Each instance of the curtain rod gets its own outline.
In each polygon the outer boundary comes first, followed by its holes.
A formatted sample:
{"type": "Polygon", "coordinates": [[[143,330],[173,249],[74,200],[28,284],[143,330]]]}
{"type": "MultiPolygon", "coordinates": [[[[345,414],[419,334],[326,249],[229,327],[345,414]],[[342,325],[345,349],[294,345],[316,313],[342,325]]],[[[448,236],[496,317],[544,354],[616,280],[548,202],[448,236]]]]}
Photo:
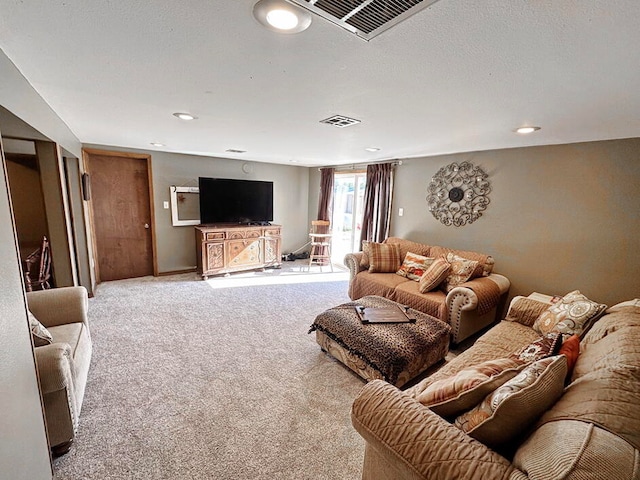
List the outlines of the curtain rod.
{"type": "Polygon", "coordinates": [[[322,167],[319,167],[318,170],[319,171],[323,168],[335,168],[336,171],[365,169],[368,165],[388,163],[391,163],[392,166],[401,166],[403,163],[401,159],[396,161],[388,162],[375,162],[363,164],[352,164],[349,166],[322,167]]]}

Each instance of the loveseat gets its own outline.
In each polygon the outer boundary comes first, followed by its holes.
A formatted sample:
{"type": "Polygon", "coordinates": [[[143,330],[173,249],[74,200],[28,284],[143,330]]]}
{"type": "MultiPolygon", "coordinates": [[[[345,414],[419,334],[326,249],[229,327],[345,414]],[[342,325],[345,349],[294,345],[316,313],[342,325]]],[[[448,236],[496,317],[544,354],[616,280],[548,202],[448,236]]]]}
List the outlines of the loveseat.
{"type": "Polygon", "coordinates": [[[383,244],[397,244],[400,252],[401,262],[409,252],[423,256],[436,258],[454,254],[478,262],[476,275],[446,293],[438,288],[421,294],[418,283],[392,272],[386,273],[373,273],[369,271],[369,260],[364,252],[346,254],[344,261],[350,272],[350,277],[348,294],[353,301],[368,295],[379,295],[433,316],[451,325],[451,341],[456,344],[496,321],[501,314],[510,286],[509,279],[493,272],[494,259],[490,256],[475,252],[456,250],[438,246],[431,246],[395,237],[388,237],[383,244]]]}
{"type": "MultiPolygon", "coordinates": [[[[511,420],[511,426],[522,430],[515,438],[500,446],[490,446],[472,437],[473,431],[466,433],[449,419],[435,413],[435,409],[420,402],[429,388],[439,382],[447,382],[453,375],[469,366],[508,355],[538,338],[540,334],[532,328],[532,317],[514,312],[522,298],[517,296],[511,303],[506,319],[481,336],[472,347],[459,355],[430,377],[403,392],[380,380],[367,383],[352,406],[352,423],[366,441],[363,479],[443,479],[472,479],[547,480],[582,479],[625,480],[640,478],[640,298],[609,308],[579,342],[579,354],[572,373],[560,387],[558,399],[539,397],[522,405],[511,420]],[[552,402],[541,414],[523,425],[519,425],[530,405],[541,400],[552,402]]],[[[565,354],[554,357],[564,361],[565,354]]]]}
{"type": "Polygon", "coordinates": [[[35,355],[40,387],[43,400],[49,446],[56,455],[66,453],[72,445],[78,425],[92,353],[92,344],[87,317],[88,301],[87,290],[83,287],[66,287],[27,293],[28,309],[45,328],[46,339],[39,341],[45,345],[35,347],[35,355]]]}

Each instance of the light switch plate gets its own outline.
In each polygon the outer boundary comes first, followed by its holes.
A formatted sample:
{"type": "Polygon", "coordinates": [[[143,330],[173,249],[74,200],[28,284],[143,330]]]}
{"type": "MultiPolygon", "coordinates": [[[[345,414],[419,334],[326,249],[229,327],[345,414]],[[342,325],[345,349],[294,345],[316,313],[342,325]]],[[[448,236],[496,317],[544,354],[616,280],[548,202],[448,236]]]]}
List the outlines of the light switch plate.
{"type": "Polygon", "coordinates": [[[164,209],[169,209],[169,203],[168,201],[164,201],[163,205],[164,207],[164,209]]]}
{"type": "Polygon", "coordinates": [[[404,213],[404,209],[401,207],[400,209],[399,207],[398,214],[401,218],[402,217],[404,213]]]}

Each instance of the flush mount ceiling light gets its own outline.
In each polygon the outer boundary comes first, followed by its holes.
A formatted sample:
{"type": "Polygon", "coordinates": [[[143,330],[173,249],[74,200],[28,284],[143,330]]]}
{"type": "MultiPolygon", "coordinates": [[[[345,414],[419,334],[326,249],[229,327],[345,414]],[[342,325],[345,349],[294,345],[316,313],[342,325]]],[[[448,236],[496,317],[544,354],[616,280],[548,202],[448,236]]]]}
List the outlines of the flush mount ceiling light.
{"type": "Polygon", "coordinates": [[[262,25],[273,31],[281,33],[291,34],[301,32],[308,28],[311,23],[311,14],[299,7],[293,5],[284,0],[259,0],[254,6],[253,11],[253,15],[262,25]]]}
{"type": "Polygon", "coordinates": [[[535,126],[524,126],[516,129],[515,132],[521,134],[527,134],[532,133],[541,129],[541,127],[535,126]]]}
{"type": "Polygon", "coordinates": [[[374,147],[366,147],[365,150],[369,152],[376,152],[380,150],[380,148],[374,147]]]}
{"type": "Polygon", "coordinates": [[[177,113],[173,113],[174,116],[182,120],[193,120],[197,118],[193,115],[188,113],[175,112],[177,113]]]}
{"type": "Polygon", "coordinates": [[[151,142],[150,144],[155,147],[164,147],[165,145],[161,143],[157,142],[151,142]]]}

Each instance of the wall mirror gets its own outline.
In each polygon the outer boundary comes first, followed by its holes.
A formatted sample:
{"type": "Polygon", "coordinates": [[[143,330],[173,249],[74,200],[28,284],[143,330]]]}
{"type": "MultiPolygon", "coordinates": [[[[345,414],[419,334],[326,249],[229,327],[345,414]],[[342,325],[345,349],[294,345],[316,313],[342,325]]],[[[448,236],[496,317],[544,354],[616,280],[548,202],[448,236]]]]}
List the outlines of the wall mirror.
{"type": "Polygon", "coordinates": [[[183,226],[196,225],[200,224],[199,195],[199,187],[182,187],[170,185],[171,200],[172,226],[183,226]]]}

